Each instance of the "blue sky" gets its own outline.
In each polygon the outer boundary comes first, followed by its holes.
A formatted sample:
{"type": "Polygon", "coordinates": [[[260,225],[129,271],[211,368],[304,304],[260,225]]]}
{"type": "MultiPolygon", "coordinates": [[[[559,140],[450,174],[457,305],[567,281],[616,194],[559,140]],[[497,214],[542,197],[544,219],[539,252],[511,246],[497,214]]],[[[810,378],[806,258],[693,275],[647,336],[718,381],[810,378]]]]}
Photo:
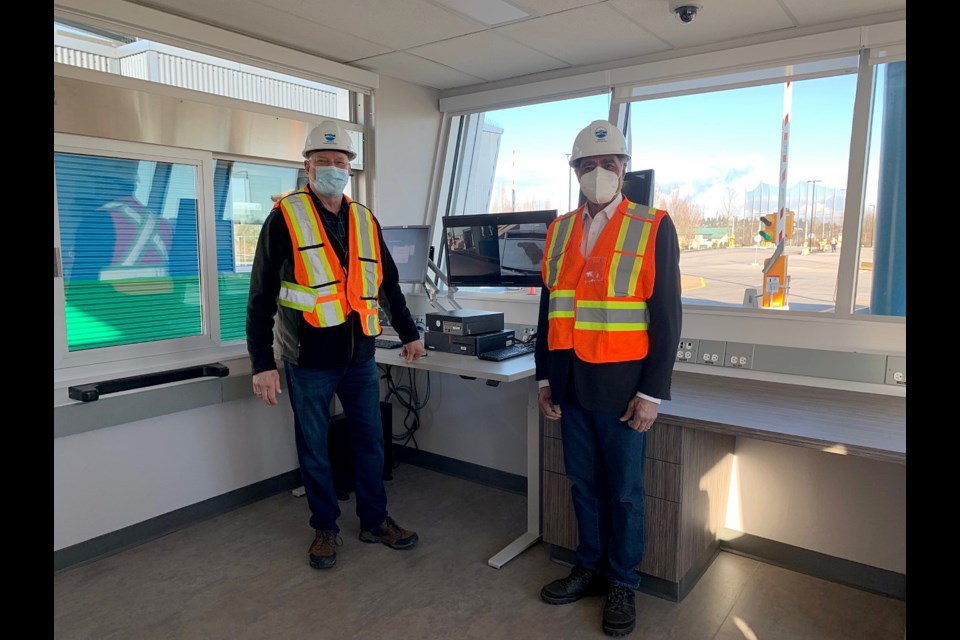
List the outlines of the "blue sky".
{"type": "MultiPolygon", "coordinates": [[[[742,205],[743,193],[761,183],[779,184],[779,161],[784,103],[784,84],[771,85],[638,102],[632,105],[632,170],[654,168],[659,188],[678,188],[683,195],[702,205],[707,216],[718,209],[728,186],[734,188],[742,205]]],[[[575,195],[566,195],[569,179],[566,156],[578,131],[594,119],[606,119],[609,111],[607,94],[489,112],[486,119],[503,128],[495,189],[516,181],[518,193],[533,192],[544,198],[551,197],[555,206],[564,210],[575,195]]],[[[800,181],[818,181],[818,188],[845,188],[856,76],[847,75],[793,82],[787,180],[789,187],[800,181]]],[[[877,153],[879,144],[872,145],[872,155],[877,153]]]]}

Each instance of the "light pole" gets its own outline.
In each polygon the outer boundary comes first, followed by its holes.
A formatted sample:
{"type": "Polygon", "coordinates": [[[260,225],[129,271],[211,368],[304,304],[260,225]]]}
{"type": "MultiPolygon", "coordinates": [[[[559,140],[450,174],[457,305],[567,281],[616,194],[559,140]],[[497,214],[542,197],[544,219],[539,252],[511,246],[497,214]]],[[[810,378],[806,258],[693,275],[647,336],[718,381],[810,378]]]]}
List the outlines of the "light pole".
{"type": "Polygon", "coordinates": [[[822,180],[819,179],[809,181],[813,184],[812,209],[810,220],[810,230],[814,229],[815,222],[816,202],[816,183],[822,180]]]}

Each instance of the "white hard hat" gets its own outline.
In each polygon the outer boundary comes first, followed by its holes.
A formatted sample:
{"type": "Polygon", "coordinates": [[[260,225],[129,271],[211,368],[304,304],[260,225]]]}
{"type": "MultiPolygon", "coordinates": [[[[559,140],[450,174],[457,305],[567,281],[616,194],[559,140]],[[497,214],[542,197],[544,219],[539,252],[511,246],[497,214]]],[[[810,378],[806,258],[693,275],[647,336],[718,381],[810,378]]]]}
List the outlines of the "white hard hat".
{"type": "Polygon", "coordinates": [[[357,155],[353,141],[347,130],[335,121],[328,120],[322,122],[309,133],[305,141],[302,154],[304,158],[308,158],[311,153],[315,151],[329,150],[340,151],[346,154],[350,160],[355,159],[357,155]]]}
{"type": "Polygon", "coordinates": [[[579,132],[574,142],[570,159],[570,166],[575,167],[581,158],[600,155],[621,155],[630,157],[627,152],[626,141],[622,133],[610,121],[600,120],[595,120],[579,132]]]}

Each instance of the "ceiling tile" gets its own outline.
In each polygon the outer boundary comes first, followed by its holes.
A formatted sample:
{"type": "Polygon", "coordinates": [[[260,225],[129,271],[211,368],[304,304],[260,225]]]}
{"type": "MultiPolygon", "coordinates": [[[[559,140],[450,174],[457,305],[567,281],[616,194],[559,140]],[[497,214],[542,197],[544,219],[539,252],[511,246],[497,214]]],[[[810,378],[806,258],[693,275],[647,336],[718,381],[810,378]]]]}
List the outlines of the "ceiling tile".
{"type": "Polygon", "coordinates": [[[844,0],[840,2],[833,0],[780,0],[787,10],[793,15],[802,26],[824,23],[886,12],[906,11],[906,0],[844,0]]]}
{"type": "Polygon", "coordinates": [[[606,0],[511,0],[512,3],[535,15],[543,16],[562,11],[594,4],[598,4],[606,0]]]}
{"type": "MultiPolygon", "coordinates": [[[[321,2],[298,0],[303,9],[299,18],[308,19],[326,26],[382,45],[391,49],[404,49],[483,30],[486,26],[422,0],[345,0],[341,2],[321,2]]],[[[268,5],[278,0],[259,0],[268,5]]]]}
{"type": "Polygon", "coordinates": [[[497,28],[497,32],[575,66],[640,56],[668,49],[667,45],[651,33],[641,28],[604,4],[580,8],[497,28]]]}
{"type": "Polygon", "coordinates": [[[490,81],[502,79],[566,67],[565,63],[495,33],[489,31],[468,35],[412,49],[409,52],[490,81]]]}
{"type": "Polygon", "coordinates": [[[404,52],[395,52],[370,58],[357,62],[355,66],[412,83],[439,89],[445,89],[461,86],[480,83],[483,79],[426,59],[404,52]]]}
{"type": "Polygon", "coordinates": [[[358,37],[319,23],[319,16],[302,15],[303,0],[190,0],[135,0],[136,4],[197,20],[204,23],[319,56],[337,62],[348,62],[389,52],[389,48],[365,38],[358,37]]]}
{"type": "Polygon", "coordinates": [[[719,0],[701,0],[703,7],[691,23],[685,25],[670,11],[667,0],[610,0],[608,4],[634,22],[641,25],[675,48],[712,44],[726,40],[743,38],[754,34],[796,27],[778,2],[771,0],[740,2],[723,2],[719,0]]]}

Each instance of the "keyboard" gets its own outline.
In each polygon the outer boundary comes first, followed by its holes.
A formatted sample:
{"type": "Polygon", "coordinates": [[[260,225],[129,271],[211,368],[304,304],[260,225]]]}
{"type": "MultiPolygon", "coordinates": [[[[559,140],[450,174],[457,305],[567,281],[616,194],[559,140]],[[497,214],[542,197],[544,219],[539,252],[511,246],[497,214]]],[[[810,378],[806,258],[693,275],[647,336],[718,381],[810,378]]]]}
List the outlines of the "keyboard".
{"type": "Polygon", "coordinates": [[[394,349],[401,348],[404,344],[399,340],[392,339],[386,338],[375,338],[375,347],[382,349],[394,349]]]}
{"type": "Polygon", "coordinates": [[[478,354],[478,358],[482,360],[495,361],[501,361],[535,352],[535,342],[516,342],[512,345],[500,348],[478,354]]]}

